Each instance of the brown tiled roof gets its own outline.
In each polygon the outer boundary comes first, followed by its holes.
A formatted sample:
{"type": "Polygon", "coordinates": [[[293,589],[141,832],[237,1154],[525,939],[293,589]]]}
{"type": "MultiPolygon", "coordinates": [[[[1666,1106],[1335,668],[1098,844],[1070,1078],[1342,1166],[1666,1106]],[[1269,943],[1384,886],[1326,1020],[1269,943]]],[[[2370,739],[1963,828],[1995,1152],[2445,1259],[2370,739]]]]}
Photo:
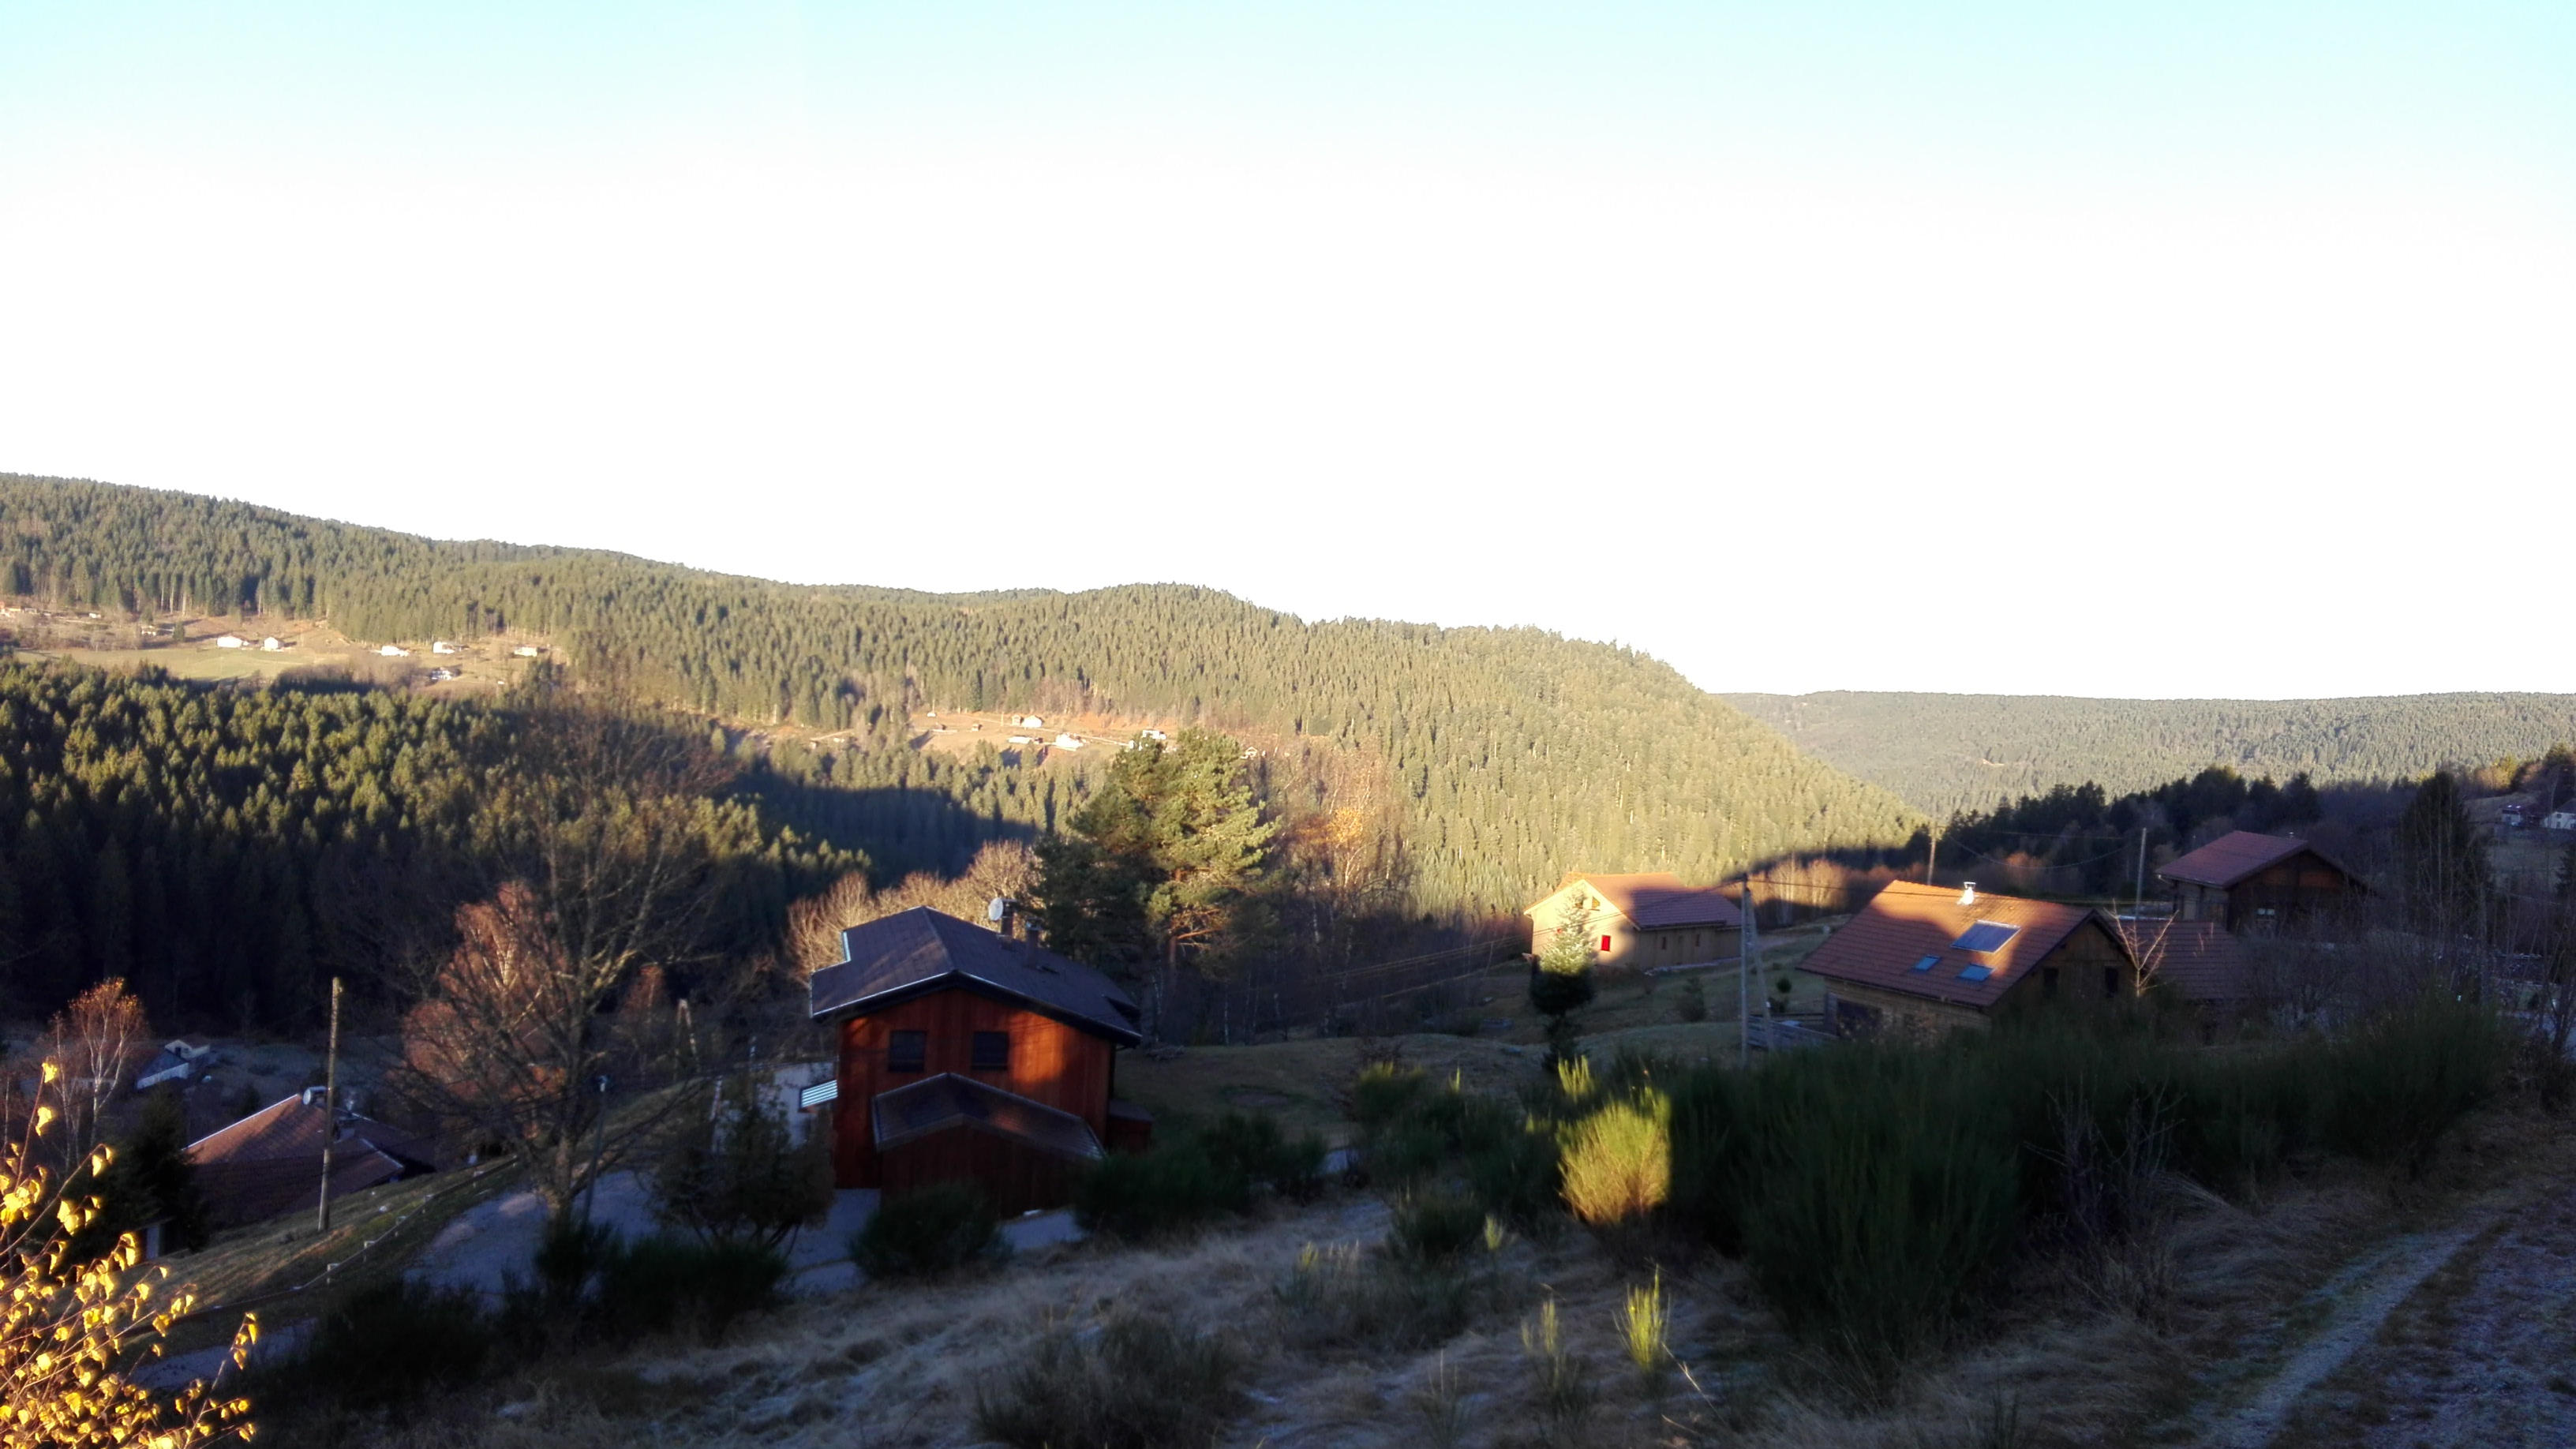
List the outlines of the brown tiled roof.
{"type": "Polygon", "coordinates": [[[1097,1137],[1084,1119],[976,1080],[944,1072],[878,1095],[871,1104],[875,1145],[882,1151],[954,1127],[982,1130],[1021,1144],[1066,1157],[1095,1159],[1103,1155],[1097,1137]]]}
{"type": "Polygon", "coordinates": [[[2224,890],[2275,864],[2305,850],[2349,877],[2350,873],[2303,840],[2236,830],[2174,860],[2157,872],[2162,879],[2224,890]]]}
{"type": "MultiPolygon", "coordinates": [[[[227,1224],[255,1221],[315,1201],[327,1115],[299,1092],[193,1142],[186,1151],[196,1168],[196,1178],[216,1219],[227,1224]]],[[[435,1167],[424,1149],[388,1124],[343,1114],[341,1134],[333,1148],[332,1193],[334,1197],[435,1167]]]]}
{"type": "MultiPolygon", "coordinates": [[[[1691,926],[1740,927],[1742,917],[1735,903],[1716,888],[1688,886],[1668,872],[1620,873],[1569,872],[1559,883],[1558,890],[1579,880],[1590,886],[1606,903],[1640,929],[1659,929],[1691,926]]],[[[1535,905],[1524,914],[1535,914],[1535,905]]]]}
{"type": "Polygon", "coordinates": [[[2058,948],[2094,913],[2085,907],[1979,893],[1973,904],[1961,905],[1961,889],[1899,881],[1890,883],[1801,963],[1800,969],[1825,977],[1984,1010],[1994,1005],[2025,973],[2058,948]],[[1988,954],[1957,950],[1953,943],[1974,925],[1989,922],[2018,928],[2009,940],[1988,954]],[[1961,980],[1960,971],[1971,966],[1986,966],[1992,973],[1982,980],[1961,980]],[[1928,970],[1913,969],[1925,957],[1933,958],[1928,970]]]}
{"type": "Polygon", "coordinates": [[[2246,995],[2245,966],[2235,938],[2214,921],[2169,921],[2126,922],[2134,956],[2168,989],[2187,1001],[2220,1002],[2238,1000],[2246,995]]]}
{"type": "Polygon", "coordinates": [[[948,986],[964,986],[1019,1001],[1041,1012],[1122,1045],[1140,1045],[1139,1008],[1126,992],[1097,969],[1022,940],[1015,940],[923,906],[842,931],[844,961],[816,972],[809,985],[809,1010],[814,1018],[842,1012],[861,1014],[948,986]]]}

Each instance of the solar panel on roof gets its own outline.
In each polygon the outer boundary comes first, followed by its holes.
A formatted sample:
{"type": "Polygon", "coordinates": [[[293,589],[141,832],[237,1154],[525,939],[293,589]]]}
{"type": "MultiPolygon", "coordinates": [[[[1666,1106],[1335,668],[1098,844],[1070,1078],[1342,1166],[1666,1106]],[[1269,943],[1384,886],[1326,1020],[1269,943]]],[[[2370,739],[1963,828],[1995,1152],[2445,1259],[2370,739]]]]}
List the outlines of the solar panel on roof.
{"type": "Polygon", "coordinates": [[[1971,982],[1987,980],[1992,974],[1991,968],[1981,964],[1974,964],[1962,968],[1958,973],[1958,979],[1971,982]]]}
{"type": "Polygon", "coordinates": [[[1911,970],[1917,972],[1928,972],[1938,963],[1939,957],[1935,955],[1923,955],[1912,965],[1911,970]]]}
{"type": "Polygon", "coordinates": [[[2018,933],[2019,926],[1996,922],[1982,922],[1972,926],[1953,943],[1954,948],[1978,954],[1989,954],[1999,949],[2018,933]]]}

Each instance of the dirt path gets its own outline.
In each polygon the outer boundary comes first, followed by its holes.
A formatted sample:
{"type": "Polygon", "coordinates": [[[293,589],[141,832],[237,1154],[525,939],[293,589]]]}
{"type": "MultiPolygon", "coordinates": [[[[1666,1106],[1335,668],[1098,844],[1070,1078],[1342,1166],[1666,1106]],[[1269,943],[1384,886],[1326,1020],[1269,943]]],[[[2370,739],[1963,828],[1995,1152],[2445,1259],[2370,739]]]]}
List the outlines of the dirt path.
{"type": "Polygon", "coordinates": [[[2217,1449],[2321,1449],[2328,1445],[2397,1449],[2509,1449],[2576,1444],[2576,1189],[2562,1182],[2543,1190],[2493,1195],[2470,1204],[2443,1227],[2397,1237],[2362,1254],[2284,1315],[2279,1335],[2294,1344],[2252,1387],[2223,1392],[2195,1416],[2187,1441],[2217,1449]]]}

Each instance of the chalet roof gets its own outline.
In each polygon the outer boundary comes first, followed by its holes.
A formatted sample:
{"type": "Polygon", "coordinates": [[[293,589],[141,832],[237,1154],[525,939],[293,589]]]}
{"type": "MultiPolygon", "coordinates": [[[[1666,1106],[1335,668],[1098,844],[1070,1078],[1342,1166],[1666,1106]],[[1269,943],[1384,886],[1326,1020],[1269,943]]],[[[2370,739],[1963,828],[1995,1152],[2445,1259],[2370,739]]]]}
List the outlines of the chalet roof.
{"type": "Polygon", "coordinates": [[[983,1131],[1029,1147],[1066,1157],[1095,1159],[1104,1155],[1099,1141],[1085,1119],[962,1075],[943,1073],[879,1094],[871,1103],[875,1147],[882,1151],[943,1131],[962,1128],[983,1131]]]}
{"type": "MultiPolygon", "coordinates": [[[[196,1169],[196,1179],[216,1218],[227,1223],[256,1221],[315,1201],[327,1119],[325,1110],[299,1092],[190,1144],[186,1150],[196,1169]]],[[[425,1147],[391,1125],[343,1112],[340,1135],[333,1147],[331,1193],[334,1197],[436,1167],[425,1147]]]]}
{"type": "MultiPolygon", "coordinates": [[[[1689,926],[1740,927],[1742,918],[1736,904],[1716,888],[1688,886],[1668,872],[1624,873],[1569,872],[1558,884],[1557,892],[1578,881],[1585,883],[1611,907],[1641,930],[1689,926]]],[[[1535,904],[1524,914],[1536,914],[1535,904]]]]}
{"type": "Polygon", "coordinates": [[[2065,943],[2095,912],[2083,907],[1982,893],[1963,905],[1961,889],[1900,881],[1889,884],[1800,964],[1800,969],[1825,977],[1983,1010],[1990,1008],[2031,969],[2065,943]],[[1957,941],[1981,923],[2011,930],[2008,937],[1984,953],[1959,948],[1957,941]],[[1982,979],[1963,979],[1961,971],[1976,967],[1987,968],[1982,979]]]}
{"type": "Polygon", "coordinates": [[[2176,859],[2157,871],[2160,879],[2220,889],[2230,888],[2260,871],[2305,851],[2349,877],[2350,873],[2308,843],[2294,838],[2236,830],[2176,859]]]}
{"type": "Polygon", "coordinates": [[[964,986],[1013,999],[1074,1026],[1125,1045],[1140,1045],[1139,1007],[1120,987],[1097,969],[1022,940],[1016,940],[923,906],[842,931],[844,961],[816,972],[809,986],[810,1015],[863,1014],[943,987],[964,986]]]}
{"type": "Polygon", "coordinates": [[[2234,937],[2215,921],[2172,921],[2132,925],[2133,945],[2144,966],[2151,966],[2156,979],[2186,1001],[2227,1002],[2246,996],[2245,963],[2234,937]]]}

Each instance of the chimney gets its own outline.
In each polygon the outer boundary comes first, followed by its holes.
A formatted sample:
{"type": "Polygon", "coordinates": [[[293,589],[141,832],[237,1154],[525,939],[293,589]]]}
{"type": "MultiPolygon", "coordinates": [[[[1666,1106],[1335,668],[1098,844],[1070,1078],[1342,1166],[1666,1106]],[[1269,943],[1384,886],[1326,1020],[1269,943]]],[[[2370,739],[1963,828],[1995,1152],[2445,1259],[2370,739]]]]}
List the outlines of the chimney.
{"type": "Polygon", "coordinates": [[[1973,906],[1976,902],[1976,890],[1974,881],[1964,882],[1963,891],[1957,903],[1961,906],[1973,906]]]}

